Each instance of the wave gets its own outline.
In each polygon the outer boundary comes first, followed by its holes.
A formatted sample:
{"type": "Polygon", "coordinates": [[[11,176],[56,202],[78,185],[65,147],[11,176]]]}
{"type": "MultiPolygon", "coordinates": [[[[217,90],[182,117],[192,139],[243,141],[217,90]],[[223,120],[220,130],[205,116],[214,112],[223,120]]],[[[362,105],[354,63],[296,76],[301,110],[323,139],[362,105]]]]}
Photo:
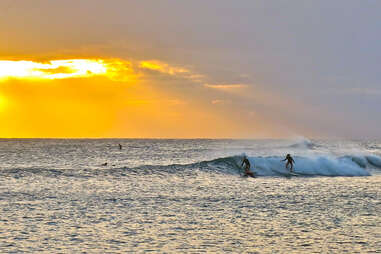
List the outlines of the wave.
{"type": "Polygon", "coordinates": [[[368,163],[377,168],[381,168],[381,158],[376,156],[372,156],[374,155],[370,156],[366,156],[366,159],[368,163]]]}
{"type": "Polygon", "coordinates": [[[319,146],[316,145],[316,144],[311,141],[307,139],[301,139],[299,140],[295,143],[288,146],[289,148],[293,148],[308,149],[314,149],[319,146]]]}
{"type": "MultiPolygon", "coordinates": [[[[164,177],[169,174],[177,174],[183,176],[189,176],[202,172],[235,175],[240,175],[244,172],[241,166],[243,156],[241,155],[219,158],[207,161],[202,161],[194,163],[186,164],[156,165],[145,165],[129,168],[128,167],[118,168],[88,169],[68,169],[22,168],[4,169],[0,171],[0,176],[12,176],[16,178],[25,177],[32,175],[42,175],[48,177],[83,177],[87,178],[101,175],[122,176],[147,175],[155,175],[164,177]]],[[[381,157],[373,155],[360,155],[358,156],[350,155],[338,157],[326,156],[307,157],[299,156],[294,156],[295,164],[294,171],[301,176],[369,176],[373,172],[381,172],[381,157]]],[[[277,156],[269,156],[263,157],[259,156],[257,157],[248,157],[251,164],[251,169],[258,176],[276,177],[289,176],[288,171],[285,167],[285,163],[282,161],[283,157],[277,156]]]]}
{"type": "MultiPolygon", "coordinates": [[[[294,156],[295,163],[294,170],[297,174],[304,176],[370,176],[370,169],[373,164],[368,163],[367,156],[363,157],[359,156],[352,156],[332,157],[326,156],[304,157],[294,156]]],[[[271,176],[283,175],[288,174],[288,170],[285,168],[285,164],[280,156],[274,156],[272,157],[253,157],[249,158],[253,165],[252,168],[258,175],[271,176]]]]}
{"type": "MultiPolygon", "coordinates": [[[[381,158],[373,155],[365,156],[354,156],[349,155],[338,157],[324,156],[308,157],[294,156],[295,164],[294,170],[298,175],[305,176],[367,176],[371,175],[371,171],[381,169],[381,158]]],[[[206,172],[212,172],[236,175],[243,174],[243,169],[241,166],[243,155],[235,156],[220,158],[208,161],[203,161],[184,165],[176,164],[165,166],[144,166],[133,168],[133,172],[138,172],[143,169],[153,172],[157,170],[168,173],[189,173],[198,170],[206,172]]],[[[281,161],[284,157],[276,156],[268,156],[266,157],[248,157],[251,164],[251,170],[255,172],[257,176],[288,176],[289,172],[285,167],[285,162],[281,161]]]]}

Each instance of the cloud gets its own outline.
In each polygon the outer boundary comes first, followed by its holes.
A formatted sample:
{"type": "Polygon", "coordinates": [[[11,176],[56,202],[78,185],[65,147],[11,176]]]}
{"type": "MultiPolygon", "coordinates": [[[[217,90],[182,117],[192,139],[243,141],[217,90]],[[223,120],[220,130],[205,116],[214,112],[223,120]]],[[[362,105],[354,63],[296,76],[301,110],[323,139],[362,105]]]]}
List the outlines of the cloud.
{"type": "Polygon", "coordinates": [[[107,71],[107,68],[102,60],[84,59],[67,59],[63,60],[54,60],[46,62],[41,62],[24,60],[18,61],[0,60],[0,79],[7,79],[11,78],[20,79],[61,79],[70,78],[87,77],[97,75],[106,75],[107,71]]]}
{"type": "Polygon", "coordinates": [[[231,104],[231,100],[227,100],[215,99],[217,100],[212,100],[211,103],[215,105],[218,104],[220,105],[231,104]]]}
{"type": "Polygon", "coordinates": [[[42,72],[48,74],[60,74],[58,73],[66,74],[70,74],[75,73],[75,70],[74,70],[69,67],[61,66],[59,67],[46,69],[36,68],[35,71],[40,72],[42,72]]]}
{"type": "Polygon", "coordinates": [[[101,76],[109,78],[110,80],[127,82],[128,81],[134,81],[138,79],[140,75],[134,70],[133,64],[129,61],[118,59],[61,59],[59,60],[49,60],[42,62],[30,60],[0,60],[0,81],[11,79],[45,80],[83,78],[88,78],[96,76],[101,76]]]}
{"type": "Polygon", "coordinates": [[[204,84],[204,87],[215,89],[226,91],[230,91],[234,90],[247,88],[249,86],[246,84],[204,84]]]}
{"type": "Polygon", "coordinates": [[[144,69],[148,69],[171,75],[177,75],[186,73],[190,73],[190,71],[184,68],[180,67],[170,66],[169,64],[156,60],[150,60],[148,61],[141,61],[139,67],[144,69]]]}
{"type": "Polygon", "coordinates": [[[127,82],[135,82],[139,80],[159,80],[163,79],[174,80],[186,80],[205,87],[218,90],[229,91],[242,89],[248,87],[246,84],[236,83],[231,84],[227,83],[215,84],[206,82],[211,79],[205,75],[196,72],[186,67],[173,65],[159,60],[131,60],[99,58],[93,59],[60,59],[40,61],[30,60],[0,60],[0,80],[17,79],[51,80],[56,79],[88,78],[96,76],[102,76],[114,81],[127,82]]]}
{"type": "Polygon", "coordinates": [[[168,75],[168,76],[189,80],[198,83],[202,83],[205,78],[205,76],[201,74],[197,73],[194,72],[187,68],[178,66],[174,66],[164,62],[157,60],[147,60],[143,61],[140,61],[138,67],[143,70],[148,70],[168,75]]]}
{"type": "Polygon", "coordinates": [[[119,59],[106,59],[102,61],[105,65],[107,69],[107,77],[112,80],[114,81],[129,82],[135,82],[143,76],[137,72],[134,67],[133,63],[130,61],[119,59]]]}

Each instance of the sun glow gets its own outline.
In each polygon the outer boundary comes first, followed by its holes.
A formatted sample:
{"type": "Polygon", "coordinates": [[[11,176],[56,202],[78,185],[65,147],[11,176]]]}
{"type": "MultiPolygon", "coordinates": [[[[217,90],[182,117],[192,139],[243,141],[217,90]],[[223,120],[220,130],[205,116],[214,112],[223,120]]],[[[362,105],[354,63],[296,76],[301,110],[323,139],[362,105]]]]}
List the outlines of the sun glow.
{"type": "Polygon", "coordinates": [[[0,95],[0,112],[2,112],[5,108],[6,102],[6,98],[5,100],[4,96],[0,95]]]}
{"type": "Polygon", "coordinates": [[[47,62],[40,62],[21,60],[22,61],[0,60],[0,80],[13,78],[20,79],[50,79],[48,80],[57,79],[73,78],[84,77],[89,77],[97,75],[106,75],[108,71],[107,63],[103,60],[81,59],[69,59],[65,60],[54,60],[47,62]]]}
{"type": "Polygon", "coordinates": [[[42,61],[22,59],[18,60],[0,59],[0,122],[7,124],[0,125],[0,138],[22,137],[26,138],[43,137],[79,138],[84,137],[185,137],[225,137],[227,133],[243,133],[235,121],[227,122],[225,114],[220,115],[220,110],[227,105],[233,104],[229,98],[215,98],[214,93],[211,105],[188,99],[191,94],[188,86],[182,86],[183,81],[193,82],[196,93],[205,92],[212,93],[216,90],[221,97],[221,91],[233,93],[244,90],[246,84],[204,84],[210,79],[191,66],[179,66],[157,60],[144,61],[135,59],[107,58],[95,58],[69,59],[53,59],[42,61]],[[179,84],[178,88],[171,90],[173,84],[179,84]],[[208,109],[201,105],[208,105],[208,109]]]}

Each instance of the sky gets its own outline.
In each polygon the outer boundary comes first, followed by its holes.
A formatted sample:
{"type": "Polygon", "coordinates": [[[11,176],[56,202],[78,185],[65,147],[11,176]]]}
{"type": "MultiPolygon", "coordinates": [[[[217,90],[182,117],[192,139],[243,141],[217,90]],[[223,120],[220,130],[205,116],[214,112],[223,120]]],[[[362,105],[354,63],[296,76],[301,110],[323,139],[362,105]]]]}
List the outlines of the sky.
{"type": "Polygon", "coordinates": [[[33,0],[1,0],[0,8],[0,137],[7,138],[289,138],[294,137],[364,139],[381,138],[381,116],[381,48],[380,19],[381,1],[375,0],[296,1],[274,0],[194,0],[190,1],[164,0],[131,1],[127,0],[33,0]]]}

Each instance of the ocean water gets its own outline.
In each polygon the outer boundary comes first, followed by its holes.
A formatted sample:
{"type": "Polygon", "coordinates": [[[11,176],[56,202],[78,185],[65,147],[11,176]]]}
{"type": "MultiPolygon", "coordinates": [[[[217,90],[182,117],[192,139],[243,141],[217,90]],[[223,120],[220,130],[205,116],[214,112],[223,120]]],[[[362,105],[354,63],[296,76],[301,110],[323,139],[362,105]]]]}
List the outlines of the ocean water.
{"type": "Polygon", "coordinates": [[[296,140],[193,140],[99,139],[95,140],[49,139],[0,139],[0,253],[140,253],[144,252],[165,253],[381,253],[381,141],[342,141],[308,140],[303,138],[296,140]],[[241,165],[243,153],[247,155],[251,163],[251,170],[257,174],[257,178],[243,178],[241,165]],[[281,161],[288,152],[296,161],[295,170],[299,176],[290,176],[281,161]]]}

